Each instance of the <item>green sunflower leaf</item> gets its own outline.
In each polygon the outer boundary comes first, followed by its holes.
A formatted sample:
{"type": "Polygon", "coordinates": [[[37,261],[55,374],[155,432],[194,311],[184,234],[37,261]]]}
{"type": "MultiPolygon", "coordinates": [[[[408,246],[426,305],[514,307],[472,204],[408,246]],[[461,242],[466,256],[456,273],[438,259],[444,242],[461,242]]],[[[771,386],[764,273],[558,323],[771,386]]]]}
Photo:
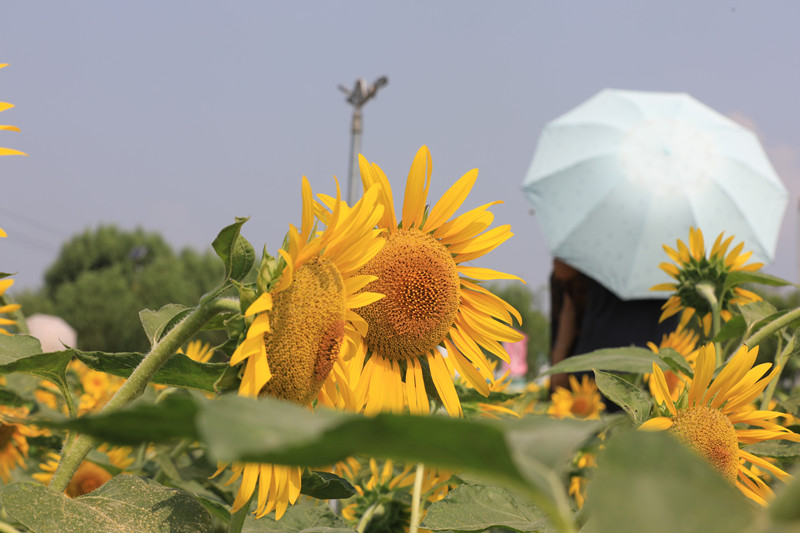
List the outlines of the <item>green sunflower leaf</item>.
{"type": "Polygon", "coordinates": [[[24,399],[13,391],[2,387],[4,388],[0,388],[0,404],[5,405],[13,406],[17,407],[26,405],[30,403],[29,401],[24,399]]]}
{"type": "Polygon", "coordinates": [[[307,469],[302,473],[301,486],[301,493],[317,499],[345,499],[355,494],[356,491],[350,482],[332,473],[327,472],[311,471],[307,469]]]}
{"type": "Polygon", "coordinates": [[[796,532],[800,523],[800,507],[797,503],[800,499],[800,469],[796,468],[790,472],[793,476],[787,485],[777,488],[775,498],[769,505],[768,512],[773,521],[787,528],[784,529],[772,529],[769,531],[782,532],[796,532]]]}
{"type": "Polygon", "coordinates": [[[725,289],[747,283],[756,283],[771,286],[784,286],[793,284],[786,280],[761,272],[753,272],[738,271],[728,273],[725,279],[725,289]]]}
{"type": "Polygon", "coordinates": [[[184,306],[176,304],[168,304],[155,311],[146,308],[139,313],[140,320],[151,345],[153,345],[182,318],[192,310],[184,306]]]}
{"type": "Polygon", "coordinates": [[[280,520],[276,521],[273,512],[261,518],[257,519],[250,513],[245,520],[241,532],[243,533],[353,533],[353,529],[346,524],[343,520],[334,514],[330,507],[326,503],[306,501],[301,499],[294,505],[290,506],[280,520]]]}
{"type": "Polygon", "coordinates": [[[15,483],[5,488],[2,494],[4,507],[8,514],[34,533],[83,533],[89,531],[141,532],[146,531],[157,531],[165,533],[213,533],[214,527],[209,514],[200,503],[183,491],[167,488],[153,481],[130,475],[119,475],[89,494],[73,499],[61,493],[53,491],[39,483],[27,482],[15,483]]]}
{"type": "Polygon", "coordinates": [[[236,222],[222,229],[211,245],[224,264],[226,279],[231,279],[235,281],[240,281],[249,273],[255,262],[255,252],[252,246],[240,233],[242,225],[249,220],[249,217],[236,217],[236,222]]]}
{"type": "Polygon", "coordinates": [[[612,531],[616,533],[676,533],[701,533],[729,531],[746,531],[756,515],[748,501],[735,487],[720,476],[712,467],[681,443],[664,432],[631,431],[617,435],[606,443],[606,450],[597,458],[598,467],[587,488],[586,508],[589,519],[586,528],[591,531],[612,531]]]}
{"type": "Polygon", "coordinates": [[[737,314],[723,324],[718,334],[713,340],[715,342],[723,342],[734,339],[740,339],[745,334],[747,327],[744,317],[741,315],[737,314]]]}
{"type": "Polygon", "coordinates": [[[744,450],[755,455],[778,458],[800,457],[800,443],[787,441],[772,440],[761,442],[743,447],[744,450]]]}
{"type": "MultiPolygon", "coordinates": [[[[182,354],[174,354],[157,372],[150,382],[162,385],[193,389],[210,392],[215,392],[215,385],[231,367],[225,363],[201,363],[193,360],[182,354]]],[[[69,350],[82,362],[92,369],[125,378],[129,377],[132,372],[141,362],[145,356],[139,353],[122,353],[84,352],[76,350],[69,350]]]]}
{"type": "Polygon", "coordinates": [[[625,410],[638,426],[648,419],[652,406],[649,396],[630,383],[613,374],[595,370],[595,381],[599,389],[605,396],[625,410]]]}
{"type": "Polygon", "coordinates": [[[501,487],[486,485],[461,485],[450,491],[444,499],[430,505],[421,527],[435,531],[484,531],[493,527],[501,527],[520,532],[539,532],[554,531],[541,511],[524,499],[501,487]]]}
{"type": "Polygon", "coordinates": [[[549,375],[561,373],[570,373],[588,371],[595,369],[606,371],[641,373],[652,373],[652,363],[656,363],[663,369],[669,368],[660,358],[649,349],[637,347],[625,347],[621,348],[612,348],[597,350],[586,354],[571,356],[556,364],[542,374],[549,375]]]}
{"type": "Polygon", "coordinates": [[[16,372],[31,374],[47,379],[66,388],[65,374],[67,365],[71,357],[71,353],[66,351],[43,353],[39,340],[29,335],[19,334],[15,335],[0,335],[0,373],[6,374],[16,372]]]}
{"type": "Polygon", "coordinates": [[[683,355],[671,348],[663,348],[659,350],[659,356],[668,366],[674,373],[681,373],[693,379],[694,373],[683,355]]]}
{"type": "Polygon", "coordinates": [[[197,440],[195,420],[198,410],[196,400],[187,396],[175,394],[154,405],[143,402],[135,402],[129,407],[112,413],[81,417],[59,421],[37,420],[37,424],[52,427],[75,430],[81,433],[87,433],[105,442],[123,445],[135,445],[153,442],[167,442],[177,439],[197,440]]]}

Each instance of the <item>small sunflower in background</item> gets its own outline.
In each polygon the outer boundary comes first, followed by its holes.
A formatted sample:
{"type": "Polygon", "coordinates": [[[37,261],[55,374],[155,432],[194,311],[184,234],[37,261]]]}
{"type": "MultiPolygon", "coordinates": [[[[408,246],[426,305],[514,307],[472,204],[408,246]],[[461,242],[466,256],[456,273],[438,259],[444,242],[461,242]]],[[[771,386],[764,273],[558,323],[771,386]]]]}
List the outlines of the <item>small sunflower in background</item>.
{"type": "Polygon", "coordinates": [[[570,391],[562,387],[557,387],[555,392],[551,396],[551,404],[547,411],[548,414],[557,418],[599,419],[601,411],[605,410],[605,405],[593,379],[587,375],[583,375],[580,384],[574,375],[569,375],[570,391]]]}
{"type": "Polygon", "coordinates": [[[573,465],[575,469],[574,473],[570,475],[570,480],[568,488],[568,493],[575,501],[578,509],[582,509],[585,503],[586,497],[586,487],[588,486],[589,480],[586,474],[588,469],[597,467],[596,458],[596,454],[591,452],[579,452],[573,461],[573,465]]]}
{"type": "Polygon", "coordinates": [[[669,415],[650,419],[639,427],[643,430],[666,430],[706,460],[729,482],[736,485],[743,494],[762,505],[773,495],[772,490],[746,463],[767,471],[777,478],[785,481],[791,476],[763,458],[743,450],[739,446],[770,440],[782,439],[800,442],[800,435],[772,421],[783,413],[755,409],[752,403],[778,374],[781,368],[775,367],[769,372],[770,362],[754,366],[758,353],[758,347],[750,349],[743,345],[714,378],[716,356],[713,342],[699,349],[694,378],[689,387],[685,401],[675,402],[671,397],[665,377],[659,366],[653,363],[653,378],[656,383],[656,403],[665,405],[669,415]]]}
{"type": "Polygon", "coordinates": [[[29,446],[27,439],[31,437],[36,437],[47,433],[46,431],[40,430],[24,423],[30,411],[25,407],[15,407],[0,405],[0,478],[7,484],[11,477],[11,471],[18,467],[26,469],[25,460],[28,456],[29,446]]]}
{"type": "MultiPolygon", "coordinates": [[[[647,345],[656,355],[662,350],[668,348],[674,350],[684,357],[692,371],[695,367],[698,353],[696,346],[699,339],[699,333],[684,328],[680,328],[675,331],[664,335],[659,346],[649,341],[647,345]]],[[[681,373],[677,374],[671,370],[666,370],[664,373],[665,381],[671,397],[673,401],[677,401],[681,393],[685,387],[685,383],[689,381],[689,377],[681,373]]],[[[644,374],[644,381],[648,383],[652,395],[656,396],[656,381],[652,379],[652,374],[644,374]]]]}
{"type": "Polygon", "coordinates": [[[748,303],[761,300],[760,296],[729,281],[728,276],[735,272],[755,272],[762,267],[763,263],[747,263],[753,252],[741,253],[745,243],[741,242],[728,253],[728,249],[735,237],[731,236],[724,240],[724,232],[717,237],[707,258],[702,230],[690,228],[688,248],[681,240],[677,240],[677,251],[663,244],[665,251],[675,264],[661,263],[660,268],[675,279],[676,283],[663,283],[650,288],[654,291],[673,291],[674,293],[664,304],[660,322],[680,312],[679,328],[693,322],[706,336],[710,335],[712,327],[712,308],[709,300],[697,290],[700,285],[706,286],[711,290],[718,303],[720,320],[727,321],[732,317],[731,309],[733,305],[744,305],[748,303]]]}
{"type": "MultiPolygon", "coordinates": [[[[13,149],[0,147],[0,156],[15,155],[28,155],[23,152],[13,149]]],[[[21,130],[18,127],[10,125],[0,125],[0,130],[11,131],[19,132],[21,130]]],[[[14,105],[6,102],[0,102],[0,112],[10,109],[14,107],[14,105]]],[[[1,69],[9,65],[6,63],[0,64],[0,69],[1,69]]],[[[1,229],[0,233],[2,233],[1,229]]]]}
{"type": "MultiPolygon", "coordinates": [[[[351,209],[341,200],[338,185],[335,205],[323,231],[318,230],[311,187],[304,176],[302,183],[302,221],[300,230],[291,225],[287,238],[287,250],[279,250],[282,260],[271,275],[270,285],[246,310],[245,317],[252,321],[248,327],[245,340],[237,347],[230,360],[232,367],[244,363],[238,394],[250,397],[269,396],[308,406],[314,401],[327,406],[352,406],[349,377],[342,364],[362,342],[363,332],[353,310],[381,298],[380,294],[360,291],[376,277],[357,272],[384,246],[375,227],[384,210],[376,202],[378,189],[369,190],[351,209]]],[[[232,463],[232,474],[226,485],[242,479],[232,507],[233,513],[248,503],[258,486],[256,518],[275,510],[276,521],[300,495],[301,467],[253,463],[232,463]]],[[[229,466],[221,463],[215,476],[229,466]]]]}
{"type": "Polygon", "coordinates": [[[359,161],[364,189],[377,187],[379,203],[384,209],[378,225],[383,231],[384,246],[358,273],[375,278],[362,289],[382,294],[384,298],[361,308],[358,312],[364,320],[366,348],[353,363],[360,373],[355,393],[357,405],[369,415],[383,411],[402,412],[407,408],[413,414],[428,414],[430,405],[423,375],[428,374],[449,416],[462,416],[462,408],[445,358],[436,347],[443,346],[452,367],[482,395],[487,396],[494,378],[484,350],[506,361],[510,358],[500,342],[518,342],[523,335],[511,328],[512,316],[521,321],[519,314],[513,307],[479,284],[479,280],[520,279],[516,276],[485,268],[471,267],[464,264],[483,256],[512,236],[508,224],[492,228],[493,214],[487,209],[498,202],[492,202],[454,217],[476,181],[478,170],[467,171],[430,209],[426,207],[433,164],[428,148],[424,146],[417,153],[408,176],[400,221],[395,216],[395,202],[388,179],[379,167],[360,156],[359,161]]]}
{"type": "MultiPolygon", "coordinates": [[[[368,476],[364,475],[359,466],[350,464],[348,470],[354,474],[348,478],[354,486],[357,493],[353,500],[342,509],[342,517],[349,522],[356,523],[361,522],[359,531],[366,533],[401,532],[408,531],[411,514],[411,501],[416,472],[413,464],[405,464],[402,469],[391,460],[386,460],[381,466],[374,458],[370,458],[368,476]]],[[[443,499],[454,485],[448,483],[452,475],[448,471],[425,468],[422,479],[421,494],[425,495],[422,503],[432,503],[443,499]]],[[[417,531],[430,533],[428,529],[420,528],[417,531]]],[[[421,511],[423,518],[426,512],[423,506],[421,511]]]]}
{"type": "MultiPolygon", "coordinates": [[[[89,493],[103,485],[114,476],[108,469],[93,461],[87,459],[80,464],[65,490],[66,495],[72,499],[89,493]]],[[[106,444],[97,448],[97,452],[102,452],[106,455],[108,464],[117,470],[124,471],[134,462],[130,455],[133,449],[129,447],[110,447],[106,444]]],[[[48,486],[62,457],[56,453],[48,453],[43,461],[39,466],[40,471],[32,475],[35,480],[48,486]]]]}

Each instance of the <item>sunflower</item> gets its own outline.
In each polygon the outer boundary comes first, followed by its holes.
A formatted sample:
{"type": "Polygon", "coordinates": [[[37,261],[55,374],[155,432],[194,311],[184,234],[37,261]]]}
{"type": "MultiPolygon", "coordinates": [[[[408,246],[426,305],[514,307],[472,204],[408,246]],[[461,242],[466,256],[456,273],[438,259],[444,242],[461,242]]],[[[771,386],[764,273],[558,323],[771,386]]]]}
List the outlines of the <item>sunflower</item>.
{"type": "Polygon", "coordinates": [[[589,480],[585,473],[588,469],[597,467],[596,458],[596,454],[589,452],[579,452],[573,462],[577,472],[570,476],[570,482],[568,488],[568,493],[575,501],[578,509],[582,509],[584,505],[586,497],[586,490],[589,480]]]}
{"type": "Polygon", "coordinates": [[[385,410],[399,413],[407,407],[414,414],[428,414],[429,403],[423,375],[428,373],[449,416],[461,416],[462,410],[445,358],[436,347],[443,346],[454,369],[463,376],[484,396],[488,395],[493,377],[483,349],[508,362],[510,358],[500,342],[518,342],[523,335],[511,328],[512,316],[521,322],[520,314],[510,305],[480,285],[477,280],[521,279],[515,276],[486,268],[466,267],[465,263],[483,256],[513,235],[508,224],[489,229],[494,217],[487,209],[498,202],[489,203],[453,218],[477,179],[477,170],[468,171],[428,210],[426,205],[432,169],[429,149],[424,146],[416,154],[407,180],[401,218],[398,225],[391,188],[383,170],[359,156],[363,188],[377,187],[379,202],[384,208],[378,224],[384,231],[385,246],[358,273],[375,278],[362,289],[384,294],[384,298],[358,310],[364,320],[366,351],[359,352],[355,367],[360,374],[355,393],[357,405],[370,415],[385,410]]]}
{"type": "MultiPolygon", "coordinates": [[[[72,499],[89,493],[103,485],[113,477],[109,471],[93,461],[84,460],[79,466],[65,490],[66,495],[72,499]]],[[[107,455],[110,465],[123,470],[132,464],[134,460],[129,456],[133,449],[129,447],[116,447],[110,448],[104,444],[96,449],[107,455]]],[[[61,460],[61,455],[50,452],[45,457],[45,461],[39,465],[40,472],[31,475],[35,480],[48,486],[61,460]]]]}
{"type": "MultiPolygon", "coordinates": [[[[342,517],[351,522],[356,523],[370,513],[363,530],[367,533],[389,531],[395,532],[408,531],[411,514],[410,504],[408,497],[412,495],[416,472],[413,464],[405,464],[400,471],[392,460],[386,460],[382,466],[373,458],[369,458],[369,475],[366,477],[360,474],[360,466],[350,465],[349,469],[354,475],[348,478],[354,486],[357,493],[352,502],[342,509],[342,517]]],[[[449,471],[426,468],[423,472],[421,490],[425,502],[432,503],[443,499],[449,492],[452,486],[449,482],[451,475],[449,471]]],[[[430,531],[423,528],[417,528],[420,533],[430,531]]],[[[421,518],[426,514],[426,510],[421,508],[421,518]]]]}
{"type": "Polygon", "coordinates": [[[670,416],[652,418],[639,427],[644,430],[667,430],[705,459],[746,496],[764,506],[773,491],[745,463],[768,471],[779,479],[786,480],[790,475],[771,463],[740,448],[740,446],[769,440],[784,439],[800,443],[800,436],[771,421],[783,415],[777,412],[756,409],[752,403],[779,372],[779,367],[775,367],[768,373],[769,363],[754,366],[758,352],[758,346],[752,349],[742,346],[712,381],[716,358],[714,343],[709,343],[699,349],[695,374],[687,393],[677,404],[671,397],[665,377],[659,366],[653,363],[653,374],[657,387],[656,402],[665,404],[670,416]],[[756,426],[756,429],[742,426],[756,426]]]}
{"type": "Polygon", "coordinates": [[[24,460],[28,455],[29,446],[26,438],[39,436],[46,433],[23,423],[30,411],[25,407],[16,408],[0,404],[0,477],[6,484],[10,479],[10,472],[17,467],[26,468],[24,460]]]}
{"type": "MultiPolygon", "coordinates": [[[[657,354],[663,349],[668,348],[674,350],[684,357],[692,371],[695,367],[697,358],[697,353],[696,345],[699,338],[699,333],[686,329],[680,328],[675,331],[664,335],[659,346],[649,341],[647,345],[653,352],[657,354]]],[[[670,395],[673,401],[677,401],[681,393],[685,387],[685,382],[690,378],[681,373],[677,374],[671,370],[664,371],[665,378],[670,395]]],[[[644,374],[644,380],[649,384],[651,395],[656,396],[656,381],[652,379],[652,374],[644,374]]]]}
{"type": "MultiPolygon", "coordinates": [[[[7,303],[5,295],[6,290],[12,286],[15,280],[6,278],[7,279],[0,279],[0,334],[5,335],[10,335],[11,333],[2,326],[16,326],[16,321],[9,318],[5,318],[1,315],[15,312],[20,309],[20,305],[13,303],[7,303]]],[[[4,237],[6,235],[0,228],[0,237],[4,237]]]]}
{"type": "MultiPolygon", "coordinates": [[[[373,188],[351,209],[341,202],[338,182],[336,204],[323,232],[315,229],[315,206],[310,185],[304,176],[302,184],[302,222],[300,230],[291,225],[287,238],[288,250],[279,250],[282,260],[272,278],[271,286],[248,307],[244,317],[254,317],[248,328],[245,340],[237,347],[229,362],[233,366],[245,363],[238,394],[249,397],[270,396],[309,406],[316,398],[321,405],[352,405],[348,374],[341,361],[362,344],[363,329],[352,310],[375,301],[382,295],[361,291],[375,276],[358,274],[358,270],[379,251],[383,243],[375,226],[384,211],[376,202],[378,190],[373,188]]],[[[232,508],[234,512],[248,503],[258,484],[256,516],[260,517],[275,509],[277,520],[299,496],[301,473],[300,467],[251,463],[234,463],[228,485],[241,477],[241,483],[232,508]]],[[[227,467],[222,463],[215,476],[227,467]]]]}
{"type": "MultiPolygon", "coordinates": [[[[8,148],[0,147],[0,156],[13,155],[28,155],[20,151],[8,148]]],[[[0,125],[0,130],[14,131],[19,132],[20,130],[18,127],[9,125],[0,125]]],[[[14,105],[6,102],[0,102],[0,112],[1,112],[14,107],[14,105]]],[[[0,69],[1,69],[9,65],[4,63],[5,64],[0,64],[0,69]]],[[[0,230],[0,234],[3,232],[0,230]]]]}
{"type": "Polygon", "coordinates": [[[660,321],[682,312],[679,323],[681,328],[693,319],[706,336],[710,335],[712,324],[712,308],[707,298],[697,291],[701,283],[713,289],[714,296],[718,302],[720,319],[727,321],[732,317],[731,309],[734,304],[742,305],[762,299],[757,294],[730,283],[726,283],[729,274],[737,271],[752,272],[760,269],[764,263],[754,263],[746,264],[753,252],[741,253],[745,243],[741,242],[728,253],[728,248],[733,240],[733,235],[723,241],[724,232],[717,237],[707,258],[706,254],[703,235],[700,229],[691,228],[689,234],[689,247],[677,239],[677,251],[663,244],[664,251],[677,264],[661,263],[660,268],[675,279],[677,283],[664,283],[654,286],[650,290],[675,292],[664,304],[660,321]]]}
{"type": "Polygon", "coordinates": [[[551,396],[551,405],[546,412],[557,418],[599,419],[600,412],[606,408],[594,380],[587,375],[583,375],[580,384],[574,375],[569,375],[570,391],[562,387],[557,387],[555,392],[551,396]]]}

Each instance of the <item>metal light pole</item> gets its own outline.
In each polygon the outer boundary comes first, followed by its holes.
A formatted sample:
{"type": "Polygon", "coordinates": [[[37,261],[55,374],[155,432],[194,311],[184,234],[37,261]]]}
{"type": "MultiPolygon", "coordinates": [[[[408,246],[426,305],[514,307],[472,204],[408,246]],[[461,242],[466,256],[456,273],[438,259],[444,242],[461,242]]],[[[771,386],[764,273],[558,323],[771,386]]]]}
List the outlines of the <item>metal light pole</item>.
{"type": "Polygon", "coordinates": [[[352,206],[356,200],[356,187],[358,167],[357,160],[360,149],[362,128],[362,118],[361,109],[368,100],[374,97],[378,89],[388,83],[388,77],[382,76],[369,86],[363,78],[359,78],[355,83],[354,87],[351,91],[339,84],[339,89],[347,95],[346,101],[353,106],[353,113],[351,133],[351,147],[348,192],[348,203],[352,206]]]}

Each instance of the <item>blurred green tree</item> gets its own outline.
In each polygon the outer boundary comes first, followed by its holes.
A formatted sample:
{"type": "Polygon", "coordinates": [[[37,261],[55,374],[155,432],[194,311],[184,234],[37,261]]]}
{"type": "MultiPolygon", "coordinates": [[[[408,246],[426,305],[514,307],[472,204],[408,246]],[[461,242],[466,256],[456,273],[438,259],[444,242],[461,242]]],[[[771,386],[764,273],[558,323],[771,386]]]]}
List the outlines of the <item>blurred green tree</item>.
{"type": "Polygon", "coordinates": [[[523,321],[521,325],[514,319],[512,327],[523,332],[528,336],[527,351],[528,372],[526,378],[531,380],[538,376],[540,368],[549,361],[549,322],[541,303],[544,299],[544,289],[540,288],[535,291],[518,282],[498,283],[488,287],[492,292],[506,301],[518,310],[523,321]]]}
{"type": "Polygon", "coordinates": [[[26,315],[41,312],[60,316],[77,330],[79,349],[106,351],[145,351],[150,347],[138,318],[138,312],[145,308],[156,309],[168,303],[195,305],[202,295],[217,286],[224,274],[223,265],[212,251],[201,253],[186,248],[176,254],[159,234],[142,230],[124,231],[110,224],[80,233],[64,244],[56,260],[46,271],[44,287],[38,291],[25,291],[16,297],[26,315]]]}

